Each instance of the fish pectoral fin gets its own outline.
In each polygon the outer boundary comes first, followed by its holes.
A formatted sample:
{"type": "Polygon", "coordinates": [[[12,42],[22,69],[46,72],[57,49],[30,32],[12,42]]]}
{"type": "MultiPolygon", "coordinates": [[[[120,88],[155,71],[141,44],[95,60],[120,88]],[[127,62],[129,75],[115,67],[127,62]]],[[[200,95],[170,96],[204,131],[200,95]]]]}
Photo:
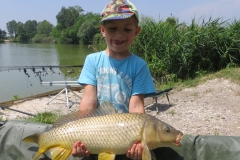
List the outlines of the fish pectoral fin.
{"type": "Polygon", "coordinates": [[[157,160],[155,154],[151,149],[150,151],[152,160],[157,160]]]}
{"type": "Polygon", "coordinates": [[[98,155],[98,160],[114,160],[116,155],[111,153],[103,152],[98,155]]]}
{"type": "Polygon", "coordinates": [[[147,143],[142,143],[143,151],[142,156],[142,160],[151,160],[151,154],[149,149],[147,145],[145,144],[147,143]]]}
{"type": "Polygon", "coordinates": [[[71,150],[68,150],[64,148],[58,147],[53,148],[49,149],[52,157],[52,160],[66,160],[69,156],[71,154],[71,150]]]}

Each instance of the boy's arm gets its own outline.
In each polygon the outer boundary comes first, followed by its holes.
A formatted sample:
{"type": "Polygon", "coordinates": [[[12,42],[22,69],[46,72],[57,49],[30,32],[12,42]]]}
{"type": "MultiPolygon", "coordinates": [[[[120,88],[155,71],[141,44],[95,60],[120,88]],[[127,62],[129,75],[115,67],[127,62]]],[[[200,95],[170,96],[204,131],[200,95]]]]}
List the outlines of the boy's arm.
{"type": "Polygon", "coordinates": [[[96,108],[97,104],[97,90],[96,86],[90,85],[84,85],[84,93],[81,101],[79,106],[79,110],[93,109],[96,108]]]}
{"type": "Polygon", "coordinates": [[[139,95],[134,95],[130,98],[129,107],[129,113],[145,113],[144,104],[144,94],[137,94],[139,95]]]}
{"type": "MultiPolygon", "coordinates": [[[[79,110],[94,109],[97,105],[97,94],[96,87],[92,85],[85,85],[84,88],[84,93],[81,101],[79,106],[79,110]]],[[[79,141],[77,141],[74,145],[71,153],[73,157],[85,157],[90,155],[89,150],[88,152],[84,145],[79,141]]]]}
{"type": "MultiPolygon", "coordinates": [[[[129,112],[132,113],[145,113],[144,104],[144,95],[142,94],[138,94],[140,95],[135,95],[131,97],[129,104],[129,112]]],[[[142,159],[142,153],[143,149],[141,143],[142,142],[137,142],[139,143],[135,143],[132,147],[132,148],[128,150],[126,155],[128,158],[135,159],[142,159]]]]}

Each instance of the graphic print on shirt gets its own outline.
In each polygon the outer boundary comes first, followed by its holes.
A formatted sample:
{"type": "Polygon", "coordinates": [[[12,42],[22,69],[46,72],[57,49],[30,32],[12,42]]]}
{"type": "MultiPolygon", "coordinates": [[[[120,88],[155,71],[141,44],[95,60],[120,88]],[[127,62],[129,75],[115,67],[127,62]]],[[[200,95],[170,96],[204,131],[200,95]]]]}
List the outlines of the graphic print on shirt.
{"type": "Polygon", "coordinates": [[[152,77],[145,61],[136,55],[134,54],[125,59],[118,60],[110,57],[108,55],[105,51],[102,51],[91,54],[87,56],[80,76],[78,82],[82,85],[88,84],[94,86],[96,86],[97,90],[97,101],[99,106],[104,100],[109,101],[114,105],[115,109],[119,112],[129,112],[129,101],[132,96],[138,94],[144,94],[145,97],[155,94],[156,90],[152,80],[152,77]]]}
{"type": "Polygon", "coordinates": [[[118,113],[128,112],[128,106],[129,98],[126,98],[131,96],[132,84],[129,82],[133,82],[132,81],[126,74],[123,79],[122,76],[125,75],[121,71],[118,75],[116,69],[109,67],[103,67],[105,68],[100,68],[98,73],[97,80],[97,87],[98,99],[100,102],[101,104],[104,100],[108,100],[111,101],[114,105],[118,113]]]}

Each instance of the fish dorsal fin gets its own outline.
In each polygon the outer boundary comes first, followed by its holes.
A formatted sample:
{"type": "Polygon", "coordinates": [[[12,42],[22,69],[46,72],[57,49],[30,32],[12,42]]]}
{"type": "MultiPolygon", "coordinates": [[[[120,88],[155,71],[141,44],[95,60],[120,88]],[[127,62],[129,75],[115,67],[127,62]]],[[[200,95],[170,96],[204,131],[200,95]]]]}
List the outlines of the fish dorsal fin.
{"type": "Polygon", "coordinates": [[[98,155],[98,160],[114,160],[116,155],[111,153],[103,152],[98,155]]]}
{"type": "Polygon", "coordinates": [[[76,112],[63,116],[56,120],[52,128],[56,128],[61,126],[69,122],[71,122],[79,119],[98,116],[108,115],[112,114],[117,113],[117,112],[113,105],[108,101],[104,101],[101,105],[94,109],[90,109],[83,111],[80,110],[76,112]]]}

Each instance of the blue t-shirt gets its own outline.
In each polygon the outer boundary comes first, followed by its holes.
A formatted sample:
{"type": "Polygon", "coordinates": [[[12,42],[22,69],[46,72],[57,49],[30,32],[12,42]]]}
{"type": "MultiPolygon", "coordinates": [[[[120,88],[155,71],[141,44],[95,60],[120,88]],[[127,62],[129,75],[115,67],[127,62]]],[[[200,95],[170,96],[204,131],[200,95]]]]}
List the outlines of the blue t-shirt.
{"type": "Polygon", "coordinates": [[[123,113],[128,112],[128,107],[129,101],[132,95],[140,94],[144,94],[145,97],[155,93],[156,92],[150,72],[146,62],[135,54],[131,54],[128,58],[121,60],[117,60],[112,58],[107,55],[105,51],[101,51],[103,52],[99,52],[91,54],[86,57],[85,62],[78,81],[80,85],[89,84],[97,87],[97,92],[98,104],[100,104],[104,101],[107,100],[111,102],[119,113],[123,113]]]}

